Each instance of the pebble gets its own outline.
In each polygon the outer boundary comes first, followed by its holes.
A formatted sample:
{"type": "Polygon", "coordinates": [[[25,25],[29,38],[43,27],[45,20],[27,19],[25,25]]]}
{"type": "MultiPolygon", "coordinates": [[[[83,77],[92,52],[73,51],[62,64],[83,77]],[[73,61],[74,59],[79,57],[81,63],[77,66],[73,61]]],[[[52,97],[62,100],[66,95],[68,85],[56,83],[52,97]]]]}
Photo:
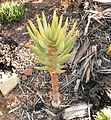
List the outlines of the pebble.
{"type": "Polygon", "coordinates": [[[23,72],[24,75],[27,76],[28,76],[32,75],[32,69],[30,68],[26,68],[23,72]]]}
{"type": "Polygon", "coordinates": [[[27,80],[29,78],[25,75],[22,75],[22,80],[27,80]]]}

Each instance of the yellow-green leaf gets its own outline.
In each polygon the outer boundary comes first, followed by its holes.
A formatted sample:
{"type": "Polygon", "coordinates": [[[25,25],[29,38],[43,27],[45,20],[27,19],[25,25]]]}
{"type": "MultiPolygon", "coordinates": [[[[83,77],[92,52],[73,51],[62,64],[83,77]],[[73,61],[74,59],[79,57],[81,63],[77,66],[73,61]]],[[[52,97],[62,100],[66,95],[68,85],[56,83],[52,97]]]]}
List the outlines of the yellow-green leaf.
{"type": "Polygon", "coordinates": [[[27,25],[27,29],[30,36],[32,40],[33,40],[36,45],[38,45],[38,41],[37,38],[33,33],[27,25]]]}
{"type": "Polygon", "coordinates": [[[65,22],[63,27],[62,28],[64,32],[65,34],[67,29],[68,23],[68,17],[65,22]]]}
{"type": "Polygon", "coordinates": [[[61,31],[60,31],[58,39],[56,41],[55,47],[56,45],[58,48],[59,44],[61,44],[61,41],[64,41],[65,36],[63,30],[61,28],[61,31]]]}
{"type": "Polygon", "coordinates": [[[58,49],[57,52],[59,55],[64,49],[64,40],[65,38],[63,30],[61,30],[60,33],[60,35],[57,42],[57,45],[56,45],[58,49]]]}
{"type": "Polygon", "coordinates": [[[61,64],[65,63],[71,56],[71,54],[67,54],[61,57],[59,55],[58,59],[58,63],[61,64]]]}
{"type": "Polygon", "coordinates": [[[60,74],[65,72],[67,70],[56,69],[56,73],[60,74]]]}
{"type": "Polygon", "coordinates": [[[65,65],[61,65],[57,63],[55,66],[55,68],[62,69],[66,66],[65,65]]]}
{"type": "Polygon", "coordinates": [[[43,48],[48,50],[47,44],[46,46],[43,40],[43,38],[41,38],[41,36],[37,30],[36,32],[37,36],[34,35],[28,26],[27,25],[27,29],[30,35],[34,42],[37,47],[38,45],[38,44],[43,48]]]}
{"type": "Polygon", "coordinates": [[[48,32],[49,40],[52,41],[53,41],[53,34],[49,23],[48,25],[48,32]]]}
{"type": "Polygon", "coordinates": [[[45,59],[46,60],[38,59],[38,62],[44,65],[51,66],[52,65],[49,60],[48,61],[46,56],[45,59]]]}
{"type": "Polygon", "coordinates": [[[30,24],[31,29],[37,38],[38,32],[38,31],[35,26],[30,19],[29,21],[28,19],[29,26],[30,24]]]}
{"type": "Polygon", "coordinates": [[[39,49],[35,46],[31,45],[29,47],[32,51],[34,53],[40,58],[45,60],[47,56],[46,55],[46,54],[42,52],[43,51],[39,49]]]}
{"type": "Polygon", "coordinates": [[[46,18],[44,12],[42,12],[42,19],[45,32],[47,32],[47,23],[46,18]]]}
{"type": "Polygon", "coordinates": [[[77,25],[77,20],[76,20],[73,25],[72,29],[68,32],[67,38],[71,37],[74,32],[75,29],[77,25]]]}
{"type": "Polygon", "coordinates": [[[64,49],[62,54],[64,55],[70,53],[70,52],[74,46],[76,40],[77,34],[73,34],[75,35],[70,38],[68,38],[70,39],[66,41],[64,49]]]}
{"type": "Polygon", "coordinates": [[[40,70],[48,70],[48,67],[47,66],[43,66],[41,67],[34,67],[35,69],[40,70]]]}
{"type": "Polygon", "coordinates": [[[44,39],[44,37],[43,39],[38,31],[37,37],[38,35],[38,43],[39,43],[42,48],[43,46],[43,48],[48,50],[49,48],[48,49],[47,44],[44,39]]]}
{"type": "Polygon", "coordinates": [[[51,28],[53,34],[53,36],[57,28],[58,24],[58,17],[56,13],[56,10],[54,10],[53,17],[52,21],[51,28]]]}
{"type": "Polygon", "coordinates": [[[45,34],[45,32],[43,28],[42,24],[39,17],[37,16],[39,15],[36,15],[38,26],[40,33],[43,37],[43,38],[47,40],[47,38],[45,34]]]}
{"type": "Polygon", "coordinates": [[[62,24],[62,20],[63,16],[62,14],[59,21],[59,24],[56,31],[54,35],[54,41],[56,41],[58,39],[61,28],[62,24]]]}

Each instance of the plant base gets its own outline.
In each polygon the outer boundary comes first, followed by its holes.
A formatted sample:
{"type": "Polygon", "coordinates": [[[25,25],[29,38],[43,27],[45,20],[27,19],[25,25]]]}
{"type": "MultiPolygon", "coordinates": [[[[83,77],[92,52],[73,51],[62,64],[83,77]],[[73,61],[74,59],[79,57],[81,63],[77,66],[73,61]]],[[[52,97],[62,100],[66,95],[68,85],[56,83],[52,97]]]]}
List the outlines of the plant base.
{"type": "Polygon", "coordinates": [[[52,105],[54,108],[58,108],[59,107],[61,102],[59,98],[55,101],[53,99],[52,101],[52,105]]]}

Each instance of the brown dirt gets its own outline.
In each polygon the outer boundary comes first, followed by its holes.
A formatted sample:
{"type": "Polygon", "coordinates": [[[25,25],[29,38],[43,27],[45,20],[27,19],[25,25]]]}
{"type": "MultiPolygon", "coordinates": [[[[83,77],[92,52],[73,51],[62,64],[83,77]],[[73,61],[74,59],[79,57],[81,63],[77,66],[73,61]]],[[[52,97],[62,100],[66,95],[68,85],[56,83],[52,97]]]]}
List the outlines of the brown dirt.
{"type": "MultiPolygon", "coordinates": [[[[74,20],[78,19],[78,28],[80,32],[80,35],[74,47],[78,52],[73,56],[71,58],[66,64],[66,73],[59,75],[60,85],[60,89],[62,105],[59,109],[54,109],[51,105],[51,98],[52,98],[50,77],[47,71],[39,71],[33,70],[32,75],[29,76],[27,80],[21,80],[21,82],[8,96],[4,97],[0,94],[0,104],[1,108],[0,109],[5,115],[5,117],[1,116],[0,120],[6,120],[4,119],[15,120],[61,120],[63,119],[62,115],[65,108],[69,106],[72,106],[78,103],[91,103],[93,106],[91,110],[91,116],[93,120],[93,116],[97,110],[103,107],[111,104],[111,57],[106,54],[108,47],[111,41],[111,33],[110,29],[111,25],[111,21],[109,18],[101,19],[99,24],[95,19],[91,19],[91,22],[89,26],[88,31],[86,35],[84,35],[89,13],[84,11],[82,2],[79,7],[79,11],[75,11],[72,7],[65,12],[61,11],[61,9],[56,6],[53,6],[49,4],[33,4],[30,2],[26,4],[27,10],[27,14],[25,18],[18,22],[9,23],[4,25],[0,25],[0,43],[3,45],[8,45],[13,47],[10,47],[12,56],[10,57],[11,65],[6,63],[2,64],[0,62],[0,69],[6,71],[14,70],[15,72],[19,73],[19,76],[22,77],[24,69],[29,68],[33,69],[33,65],[34,66],[39,64],[35,62],[35,57],[27,47],[27,43],[28,44],[32,42],[26,30],[27,20],[30,19],[36,24],[35,17],[36,12],[41,15],[41,12],[44,10],[49,22],[52,18],[53,9],[58,8],[57,13],[58,11],[59,16],[62,12],[64,15],[64,19],[69,16],[69,30],[74,20]],[[7,114],[8,111],[11,114],[7,114]]],[[[99,6],[103,8],[103,9],[107,9],[109,6],[97,4],[99,6]]],[[[9,54],[9,51],[2,56],[2,59],[7,58],[6,54],[9,54]]],[[[94,10],[93,4],[89,4],[88,9],[90,8],[94,10]]],[[[88,116],[85,118],[83,119],[88,119],[88,116]]],[[[76,118],[78,120],[81,118],[76,118]]]]}

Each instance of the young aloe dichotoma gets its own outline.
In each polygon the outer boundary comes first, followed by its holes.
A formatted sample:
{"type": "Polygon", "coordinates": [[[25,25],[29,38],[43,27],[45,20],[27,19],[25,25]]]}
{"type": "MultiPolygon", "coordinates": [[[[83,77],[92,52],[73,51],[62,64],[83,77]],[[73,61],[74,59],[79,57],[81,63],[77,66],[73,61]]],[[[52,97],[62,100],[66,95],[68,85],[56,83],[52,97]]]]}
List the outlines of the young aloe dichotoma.
{"type": "Polygon", "coordinates": [[[37,60],[44,66],[40,67],[36,67],[36,69],[41,70],[47,70],[49,73],[51,77],[52,89],[52,94],[53,98],[52,100],[52,104],[54,107],[58,107],[60,103],[59,85],[58,78],[57,74],[63,73],[64,72],[63,67],[64,69],[64,65],[63,65],[71,56],[74,52],[72,50],[73,47],[77,36],[78,35],[78,31],[75,30],[77,23],[77,21],[75,21],[71,30],[67,33],[66,32],[67,27],[68,23],[68,18],[66,19],[64,25],[62,22],[63,15],[59,16],[61,17],[59,19],[56,13],[56,10],[54,10],[53,17],[51,24],[47,22],[44,12],[42,12],[42,23],[38,15],[36,15],[38,27],[38,29],[37,30],[35,26],[30,19],[29,21],[28,19],[28,27],[27,25],[28,32],[31,38],[34,42],[34,45],[30,45],[30,47],[33,53],[35,53],[39,59],[37,60]]]}

